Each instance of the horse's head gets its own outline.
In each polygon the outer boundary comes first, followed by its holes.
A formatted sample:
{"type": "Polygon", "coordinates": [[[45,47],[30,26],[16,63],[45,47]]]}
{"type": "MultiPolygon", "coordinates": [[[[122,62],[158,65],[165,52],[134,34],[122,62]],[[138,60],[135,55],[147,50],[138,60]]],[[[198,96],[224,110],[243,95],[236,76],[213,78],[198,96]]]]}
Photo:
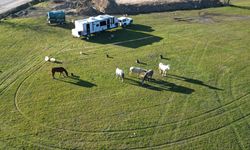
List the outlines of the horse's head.
{"type": "Polygon", "coordinates": [[[170,70],[170,65],[168,64],[166,68],[168,70],[170,70]]]}

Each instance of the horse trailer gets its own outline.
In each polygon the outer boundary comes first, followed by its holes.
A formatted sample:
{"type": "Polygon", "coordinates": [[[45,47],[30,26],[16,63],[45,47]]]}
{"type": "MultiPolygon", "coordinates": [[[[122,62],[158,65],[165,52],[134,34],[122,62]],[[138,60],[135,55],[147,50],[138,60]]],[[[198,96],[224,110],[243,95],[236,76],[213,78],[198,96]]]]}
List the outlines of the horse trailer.
{"type": "Polygon", "coordinates": [[[54,24],[52,23],[61,24],[65,23],[65,12],[63,11],[51,11],[47,13],[47,20],[49,24],[54,24]]]}
{"type": "Polygon", "coordinates": [[[101,15],[94,17],[90,17],[86,19],[81,20],[77,20],[73,23],[75,23],[75,27],[76,28],[72,29],[72,34],[74,37],[89,36],[94,33],[95,33],[107,30],[114,28],[117,28],[119,25],[119,21],[116,17],[109,15],[101,15]]]}

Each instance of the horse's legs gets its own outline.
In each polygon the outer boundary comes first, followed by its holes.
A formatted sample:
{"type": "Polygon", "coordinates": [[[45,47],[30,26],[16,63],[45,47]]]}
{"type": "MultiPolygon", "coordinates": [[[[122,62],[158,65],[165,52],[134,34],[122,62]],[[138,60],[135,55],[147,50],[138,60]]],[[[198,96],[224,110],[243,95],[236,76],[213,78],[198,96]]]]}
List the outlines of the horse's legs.
{"type": "Polygon", "coordinates": [[[53,79],[55,79],[54,74],[56,73],[52,71],[52,75],[53,79]]]}
{"type": "Polygon", "coordinates": [[[64,74],[67,74],[63,71],[62,73],[65,78],[66,75],[64,74]]]}

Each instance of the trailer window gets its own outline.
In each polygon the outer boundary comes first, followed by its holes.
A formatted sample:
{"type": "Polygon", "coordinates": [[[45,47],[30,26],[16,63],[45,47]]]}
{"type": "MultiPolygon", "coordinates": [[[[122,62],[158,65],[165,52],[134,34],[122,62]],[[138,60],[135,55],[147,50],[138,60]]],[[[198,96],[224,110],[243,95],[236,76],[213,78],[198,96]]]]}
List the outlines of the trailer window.
{"type": "Polygon", "coordinates": [[[107,24],[106,21],[102,21],[101,23],[100,21],[100,26],[103,26],[107,24]]]}

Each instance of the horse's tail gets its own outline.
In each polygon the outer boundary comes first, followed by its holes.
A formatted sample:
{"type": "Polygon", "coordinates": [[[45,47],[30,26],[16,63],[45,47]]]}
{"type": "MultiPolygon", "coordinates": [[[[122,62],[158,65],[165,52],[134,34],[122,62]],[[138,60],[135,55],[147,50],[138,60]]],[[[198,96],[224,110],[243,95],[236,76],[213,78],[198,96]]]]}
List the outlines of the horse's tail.
{"type": "Polygon", "coordinates": [[[124,72],[122,72],[121,76],[122,78],[122,82],[124,80],[125,76],[124,72]]]}

